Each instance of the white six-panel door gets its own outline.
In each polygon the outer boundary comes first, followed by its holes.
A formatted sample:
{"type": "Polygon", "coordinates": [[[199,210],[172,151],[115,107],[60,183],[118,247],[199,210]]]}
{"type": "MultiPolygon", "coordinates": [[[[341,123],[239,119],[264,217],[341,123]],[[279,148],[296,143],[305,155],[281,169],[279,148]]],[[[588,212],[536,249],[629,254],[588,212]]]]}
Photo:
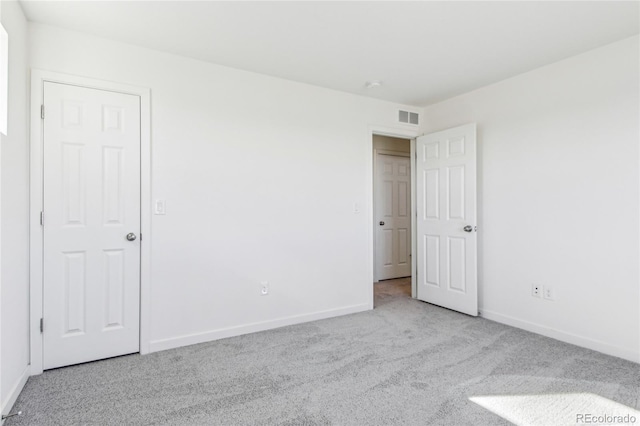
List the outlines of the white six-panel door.
{"type": "Polygon", "coordinates": [[[476,135],[475,124],[470,124],[417,138],[416,148],[417,152],[416,166],[417,192],[417,254],[418,276],[417,295],[418,299],[474,316],[478,315],[477,286],[476,184],[476,135]]]}
{"type": "Polygon", "coordinates": [[[140,230],[140,98],[136,96],[56,83],[44,82],[44,254],[44,307],[44,368],[48,369],[130,353],[139,352],[140,230]]]}
{"type": "Polygon", "coordinates": [[[376,279],[381,280],[411,276],[411,182],[410,157],[378,154],[376,165],[376,225],[377,229],[376,244],[376,279]]]}

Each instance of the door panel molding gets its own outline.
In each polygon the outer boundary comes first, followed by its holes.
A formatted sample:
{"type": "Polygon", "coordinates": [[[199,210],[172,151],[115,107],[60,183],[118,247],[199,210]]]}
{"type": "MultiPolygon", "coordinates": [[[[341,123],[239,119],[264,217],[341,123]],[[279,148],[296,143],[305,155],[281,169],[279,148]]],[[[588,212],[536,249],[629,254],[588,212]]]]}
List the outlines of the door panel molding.
{"type": "MultiPolygon", "coordinates": [[[[393,223],[393,228],[382,229],[378,226],[374,232],[374,239],[376,255],[375,262],[376,266],[375,277],[376,281],[412,275],[411,271],[410,258],[405,266],[401,266],[400,257],[403,252],[408,259],[411,248],[402,244],[402,236],[406,240],[412,234],[410,205],[403,205],[397,198],[401,195],[404,182],[404,197],[411,197],[411,177],[409,172],[411,168],[410,152],[403,152],[374,149],[375,166],[374,183],[374,210],[376,214],[376,222],[384,220],[383,216],[393,223]],[[381,178],[379,166],[381,161],[391,161],[391,175],[397,174],[397,181],[398,185],[395,189],[392,182],[379,182],[381,178]],[[400,169],[396,170],[394,157],[404,157],[408,166],[403,176],[400,169]],[[382,210],[380,203],[384,201],[382,194],[387,189],[393,194],[387,209],[382,210]],[[397,222],[406,222],[407,229],[400,229],[397,222]],[[386,257],[380,251],[384,247],[388,250],[386,257]],[[383,258],[388,267],[382,267],[383,258]],[[397,246],[394,254],[394,246],[397,242],[397,246]],[[405,190],[408,184],[409,191],[405,190]],[[401,213],[404,206],[404,214],[401,213]],[[402,216],[407,218],[403,221],[402,216]],[[409,228],[410,233],[406,235],[409,228]]],[[[386,222],[385,226],[390,225],[386,222]]]]}
{"type": "MultiPolygon", "coordinates": [[[[30,375],[42,374],[43,368],[43,335],[40,331],[40,320],[43,316],[43,228],[41,224],[41,213],[43,209],[43,168],[44,164],[43,141],[43,129],[41,117],[41,107],[44,101],[44,82],[50,82],[140,96],[140,130],[141,158],[140,162],[141,178],[141,197],[140,201],[141,213],[140,231],[144,238],[140,241],[141,249],[140,278],[140,354],[150,353],[150,283],[151,211],[151,168],[150,89],[88,78],[41,70],[31,70],[30,135],[30,298],[30,375]]],[[[103,124],[111,131],[117,131],[117,111],[110,111],[110,119],[103,124]]],[[[69,121],[73,118],[70,111],[69,121]]]]}
{"type": "Polygon", "coordinates": [[[476,230],[477,221],[476,150],[476,125],[473,123],[418,137],[416,142],[417,154],[415,168],[419,178],[416,185],[417,219],[416,233],[420,242],[415,255],[419,259],[418,272],[417,298],[421,300],[474,316],[478,315],[477,237],[476,230]]]}
{"type": "Polygon", "coordinates": [[[139,353],[140,285],[140,241],[124,238],[129,233],[140,234],[140,96],[44,81],[44,212],[46,219],[44,226],[44,370],[133,353],[139,353]],[[75,105],[71,109],[65,108],[68,103],[75,105]]]}

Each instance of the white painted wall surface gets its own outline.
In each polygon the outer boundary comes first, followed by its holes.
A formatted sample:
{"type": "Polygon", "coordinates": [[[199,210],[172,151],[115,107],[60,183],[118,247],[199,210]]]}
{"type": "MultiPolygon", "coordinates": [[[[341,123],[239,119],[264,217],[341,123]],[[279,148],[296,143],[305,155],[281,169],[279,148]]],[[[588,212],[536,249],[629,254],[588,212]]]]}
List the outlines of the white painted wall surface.
{"type": "Polygon", "coordinates": [[[354,202],[366,207],[371,205],[371,125],[394,127],[398,105],[242,71],[40,25],[31,25],[31,65],[36,68],[119,82],[151,88],[152,108],[153,198],[166,200],[166,216],[152,216],[152,351],[311,319],[372,308],[372,274],[370,238],[371,222],[364,207],[355,215],[354,202]],[[260,281],[270,282],[270,295],[260,296],[260,281]]]}
{"type": "Polygon", "coordinates": [[[478,122],[480,307],[486,317],[640,362],[639,238],[640,234],[639,181],[639,40],[636,36],[428,107],[424,115],[425,131],[430,132],[470,122],[478,122]],[[530,291],[532,282],[553,288],[555,301],[533,298],[530,291]]]}
{"type": "Polygon", "coordinates": [[[8,105],[9,123],[7,136],[2,136],[2,152],[0,169],[1,193],[0,233],[2,237],[0,253],[1,271],[1,304],[0,308],[1,340],[0,394],[3,414],[7,413],[28,377],[29,349],[29,284],[28,245],[29,172],[28,107],[28,26],[20,5],[14,1],[2,1],[2,23],[9,35],[9,84],[8,105]]]}

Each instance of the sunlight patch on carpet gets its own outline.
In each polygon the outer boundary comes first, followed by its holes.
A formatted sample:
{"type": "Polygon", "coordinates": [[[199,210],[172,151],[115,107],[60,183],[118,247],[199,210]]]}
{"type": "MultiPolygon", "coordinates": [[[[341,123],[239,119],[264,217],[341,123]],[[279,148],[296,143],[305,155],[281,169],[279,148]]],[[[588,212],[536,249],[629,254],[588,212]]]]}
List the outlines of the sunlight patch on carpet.
{"type": "Polygon", "coordinates": [[[560,393],[558,394],[512,395],[475,396],[468,399],[473,402],[509,421],[519,426],[579,425],[583,424],[600,425],[640,425],[640,412],[634,409],[601,396],[590,393],[560,393]]]}

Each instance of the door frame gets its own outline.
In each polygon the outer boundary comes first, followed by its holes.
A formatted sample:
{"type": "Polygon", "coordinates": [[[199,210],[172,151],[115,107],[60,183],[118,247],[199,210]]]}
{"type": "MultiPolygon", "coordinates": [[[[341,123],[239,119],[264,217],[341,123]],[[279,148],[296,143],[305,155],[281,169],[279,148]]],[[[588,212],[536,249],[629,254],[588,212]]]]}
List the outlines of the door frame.
{"type": "Polygon", "coordinates": [[[151,90],[147,88],[42,70],[31,69],[30,133],[30,216],[29,220],[30,238],[29,268],[30,272],[30,375],[37,375],[43,373],[44,336],[40,331],[40,320],[43,316],[44,305],[43,292],[43,237],[44,233],[40,221],[40,214],[43,210],[43,198],[44,194],[43,179],[44,156],[43,151],[43,129],[41,117],[41,106],[44,102],[44,82],[51,82],[140,96],[140,137],[141,161],[140,166],[141,182],[140,216],[141,224],[140,261],[140,354],[150,353],[150,323],[151,307],[150,303],[151,279],[151,123],[151,90]]]}
{"type": "MultiPolygon", "coordinates": [[[[377,270],[378,264],[377,265],[378,235],[376,224],[377,219],[375,218],[378,206],[377,202],[378,195],[377,191],[379,190],[377,183],[377,161],[379,155],[395,156],[409,158],[410,169],[413,169],[413,165],[411,159],[411,152],[405,152],[381,149],[374,148],[373,153],[374,158],[373,163],[373,206],[374,216],[373,229],[372,231],[374,235],[374,282],[378,282],[377,270]]],[[[412,188],[410,195],[412,203],[411,209],[413,205],[413,190],[412,188]]],[[[411,221],[413,224],[413,216],[410,211],[411,221]]],[[[413,236],[413,229],[411,234],[413,236]]],[[[412,241],[412,247],[413,245],[413,239],[412,241]]],[[[413,258],[413,252],[412,254],[412,260],[413,258]]],[[[411,175],[410,180],[411,182],[411,175]]]]}
{"type": "MultiPolygon", "coordinates": [[[[376,248],[374,226],[376,213],[374,204],[375,196],[375,155],[373,147],[373,136],[375,135],[392,137],[406,139],[410,139],[411,183],[411,223],[412,229],[411,238],[412,254],[416,252],[416,236],[414,231],[416,223],[416,205],[415,201],[416,195],[415,190],[416,182],[415,167],[416,145],[415,139],[420,135],[418,129],[409,129],[403,126],[380,126],[374,125],[369,127],[368,133],[367,156],[367,174],[368,190],[367,211],[368,233],[368,244],[369,248],[368,252],[369,274],[368,287],[370,305],[370,309],[374,309],[374,284],[376,276],[375,250],[376,248]]],[[[412,255],[411,275],[412,291],[412,298],[416,297],[416,287],[417,283],[416,276],[417,265],[415,257],[412,255]]]]}

